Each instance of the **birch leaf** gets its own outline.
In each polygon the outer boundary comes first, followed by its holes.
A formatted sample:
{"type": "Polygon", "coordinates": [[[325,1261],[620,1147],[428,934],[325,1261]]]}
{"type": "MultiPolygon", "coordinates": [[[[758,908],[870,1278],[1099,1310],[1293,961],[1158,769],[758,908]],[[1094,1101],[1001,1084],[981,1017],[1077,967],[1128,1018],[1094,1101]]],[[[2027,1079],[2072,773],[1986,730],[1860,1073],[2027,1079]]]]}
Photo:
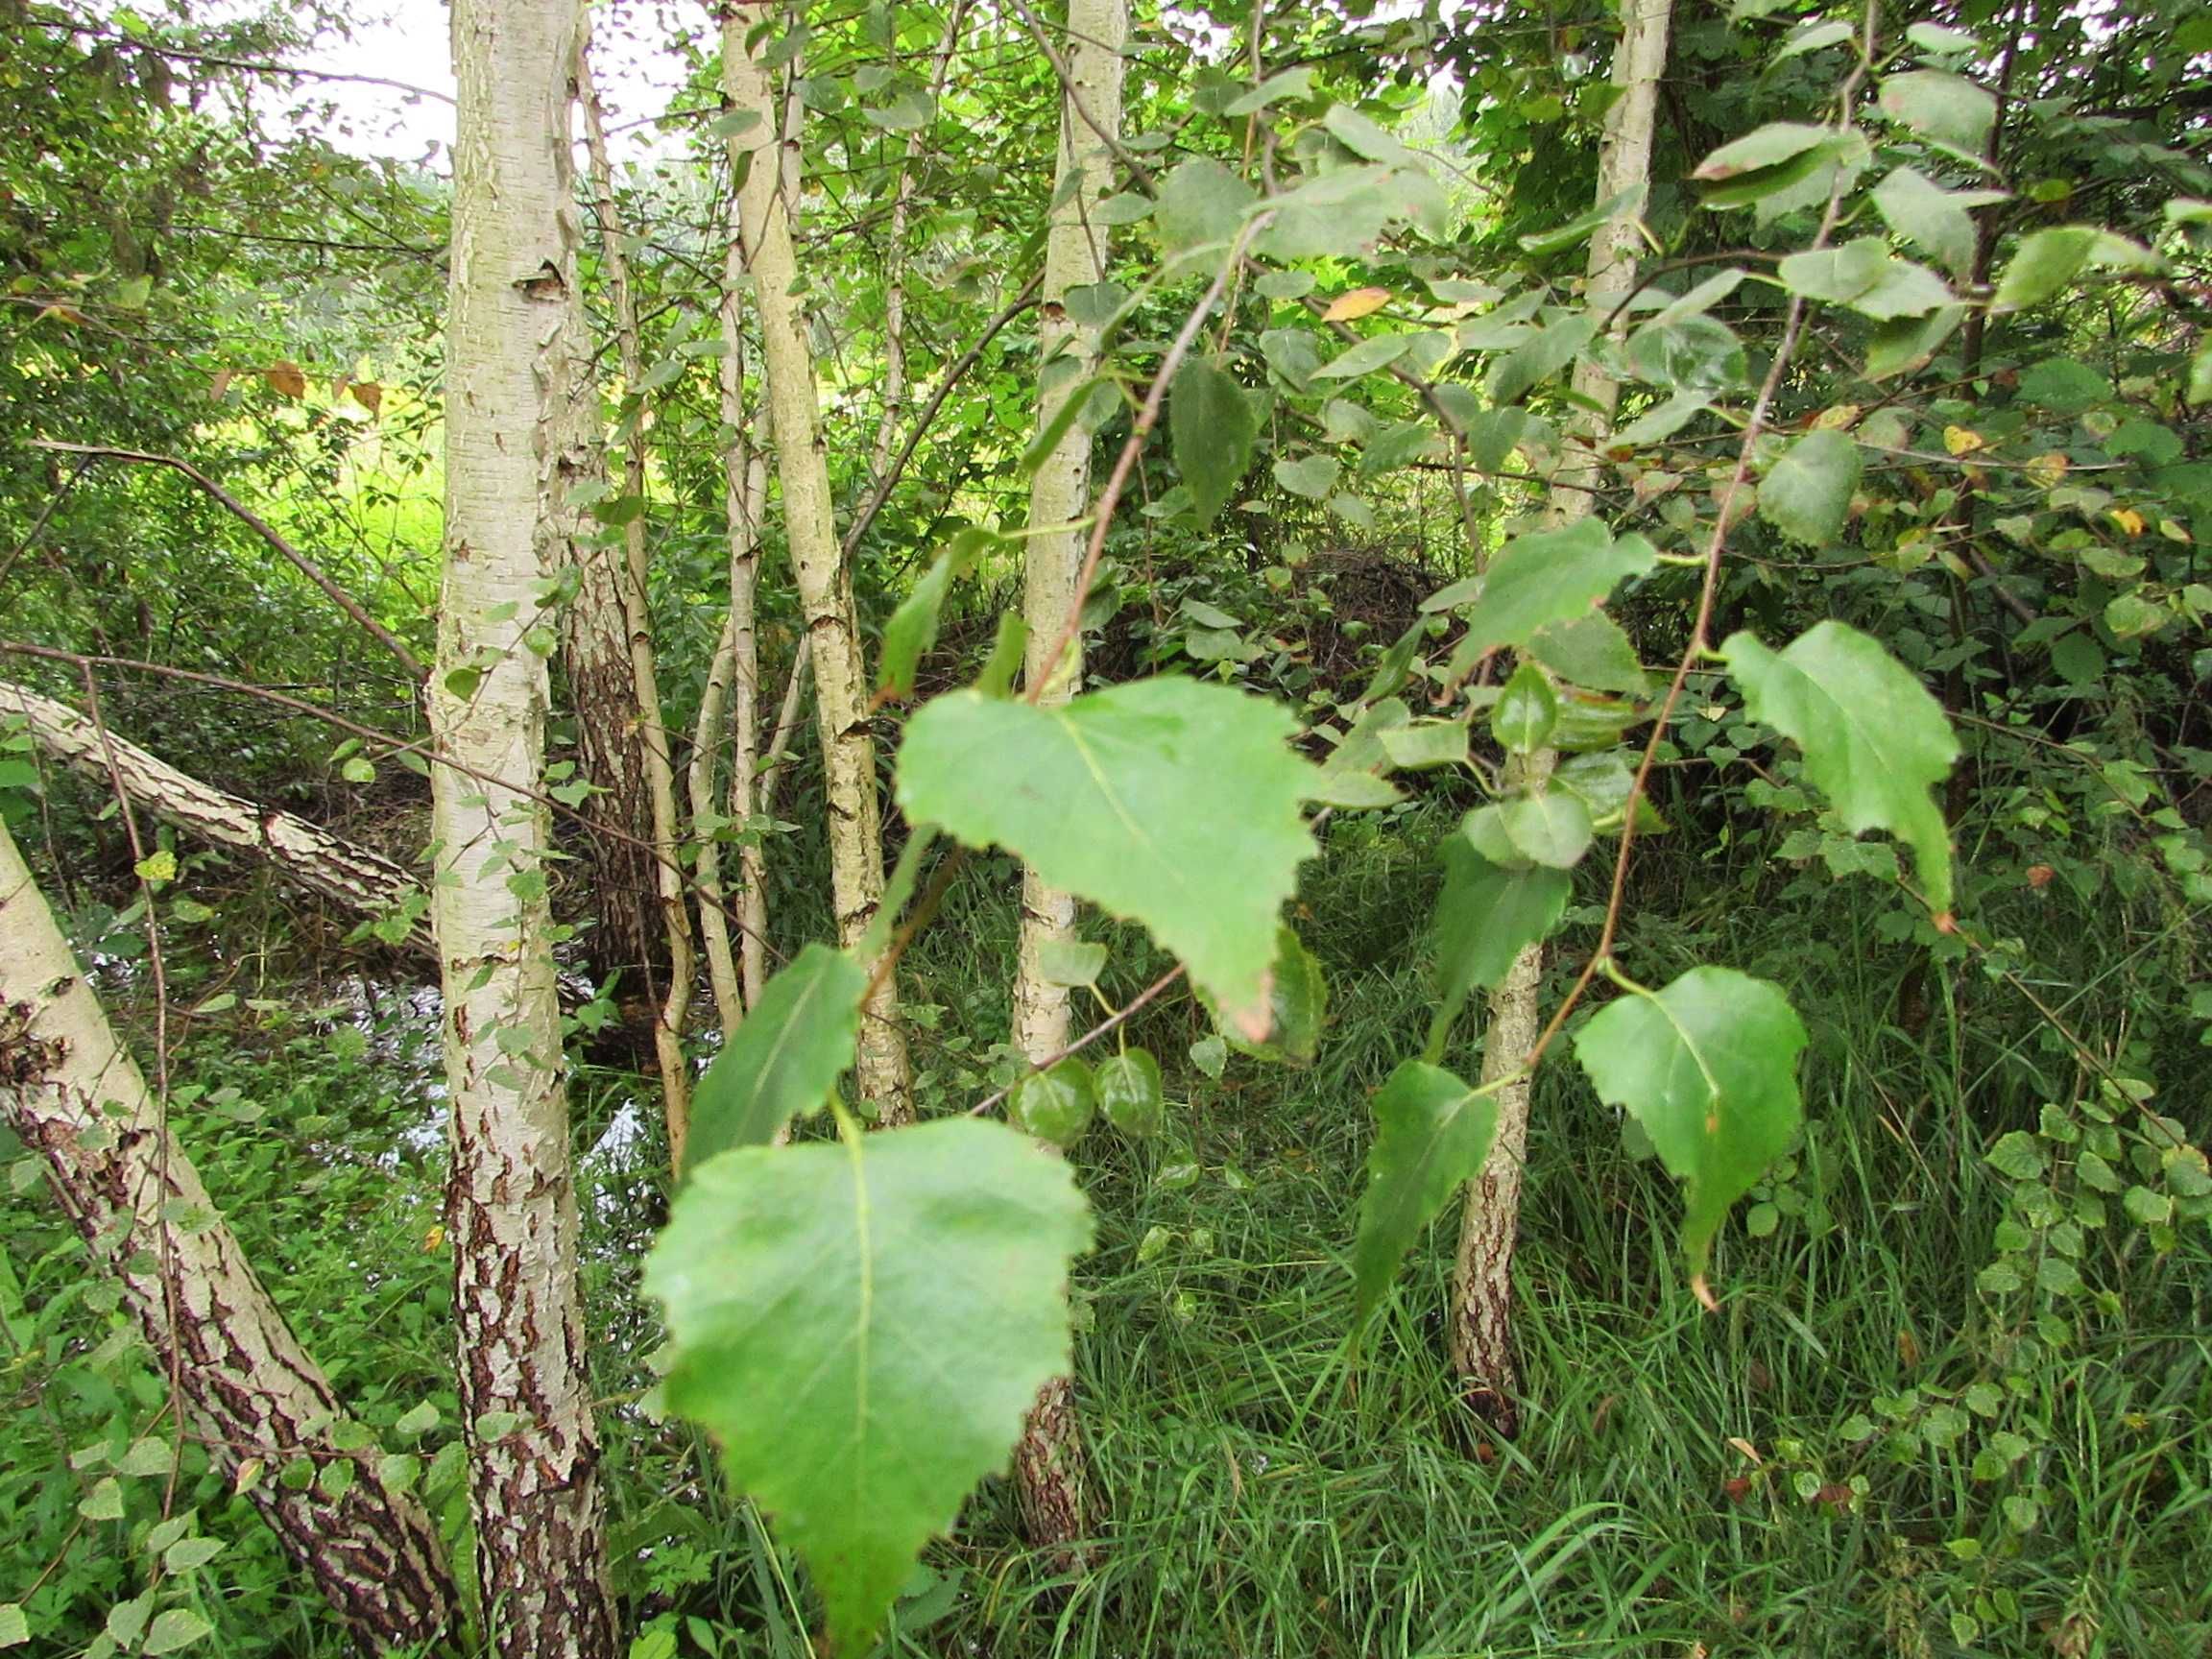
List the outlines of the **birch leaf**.
{"type": "Polygon", "coordinates": [[[1451,1071],[1416,1061],[1401,1062],[1374,1099],[1377,1134],[1367,1160],[1367,1184],[1361,1197],[1354,1256],[1358,1323],[1364,1323],[1420,1233],[1464,1184],[1480,1170],[1496,1135],[1496,1098],[1478,1094],[1451,1071]]]}
{"type": "Polygon", "coordinates": [[[1761,516],[1792,540],[1815,545],[1827,543],[1841,531],[1863,467],[1856,443],[1843,433],[1824,428],[1810,432],[1792,444],[1774,464],[1758,487],[1757,503],[1761,516]]]}
{"type": "Polygon", "coordinates": [[[1704,966],[1686,973],[1658,993],[1625,995],[1598,1012],[1575,1039],[1575,1055],[1601,1099],[1631,1112],[1670,1171],[1687,1185],[1682,1243],[1700,1301],[1712,1302],[1703,1281],[1713,1238],[1731,1206],[1787,1148],[1802,1117],[1794,1065],[1808,1038],[1788,998],[1776,986],[1731,970],[1704,966]]]}
{"type": "Polygon", "coordinates": [[[1571,526],[1518,537],[1498,553],[1485,576],[1448,588],[1422,604],[1425,612],[1466,605],[1468,633],[1457,648],[1461,659],[1504,645],[1520,645],[1540,629],[1584,616],[1623,578],[1647,573],[1656,565],[1656,550],[1640,535],[1616,538],[1596,518],[1585,518],[1571,526]]]}
{"type": "Polygon", "coordinates": [[[858,1653],[894,1601],[926,1542],[951,1527],[963,1497],[1005,1460],[1039,1387],[1070,1365],[1067,1284],[1069,1261],[1091,1245],[1091,1219],[1065,1163],[1006,1125],[959,1117],[830,1143],[736,1149],[699,1166],[646,1263],[645,1288],[664,1305],[675,1352],[666,1385],[670,1405],[715,1434],[731,1482],[772,1515],[777,1532],[805,1559],[824,1599],[830,1634],[840,1652],[858,1653]]]}
{"type": "Polygon", "coordinates": [[[759,1003],[730,1037],[701,1080],[693,1101],[685,1161],[694,1167],[729,1148],[763,1144],[795,1115],[819,1108],[854,1058],[868,974],[854,959],[825,945],[813,943],[765,985],[759,1003]]]}
{"type": "Polygon", "coordinates": [[[1193,356],[1179,370],[1171,389],[1168,411],[1173,453],[1185,484],[1190,488],[1198,526],[1204,528],[1229,500],[1250,466],[1256,427],[1252,406],[1237,382],[1214,363],[1193,356]]]}
{"type": "Polygon", "coordinates": [[[1477,987],[1491,989],[1502,983],[1523,949],[1545,938],[1558,924],[1573,887],[1566,871],[1541,866],[1505,867],[1482,857],[1462,835],[1447,836],[1440,853],[1446,875],[1435,916],[1437,987],[1442,1000],[1455,1007],[1477,987]]]}
{"type": "Polygon", "coordinates": [[[1154,1056],[1142,1047],[1131,1047],[1099,1063],[1094,1071],[1094,1086],[1100,1111],[1117,1130],[1135,1139],[1148,1139],[1158,1134],[1165,1125],[1165,1100],[1160,1068],[1154,1056]]]}
{"type": "Polygon", "coordinates": [[[1045,881],[1144,926],[1187,965],[1195,985],[1216,1000],[1241,1037],[1261,1042],[1270,1030],[1268,983],[1277,950],[1277,913],[1294,889],[1297,865],[1314,850],[1299,804],[1319,787],[1319,772],[1287,747],[1296,724],[1285,709],[1226,687],[1160,676],[1080,696],[1054,709],[988,700],[969,690],[929,702],[911,721],[899,761],[897,796],[909,820],[939,826],[968,846],[1000,846],[1025,858],[1045,881]]]}
{"type": "Polygon", "coordinates": [[[1932,792],[1960,754],[1957,738],[1940,705],[1911,673],[1873,638],[1833,619],[1819,623],[1776,654],[1745,631],[1735,634],[1721,647],[1732,676],[1743,693],[1748,713],[1795,741],[1804,753],[1806,771],[1852,832],[1883,828],[1910,845],[1928,902],[1938,915],[1949,911],[1952,897],[1951,850],[1947,827],[1932,792]]]}

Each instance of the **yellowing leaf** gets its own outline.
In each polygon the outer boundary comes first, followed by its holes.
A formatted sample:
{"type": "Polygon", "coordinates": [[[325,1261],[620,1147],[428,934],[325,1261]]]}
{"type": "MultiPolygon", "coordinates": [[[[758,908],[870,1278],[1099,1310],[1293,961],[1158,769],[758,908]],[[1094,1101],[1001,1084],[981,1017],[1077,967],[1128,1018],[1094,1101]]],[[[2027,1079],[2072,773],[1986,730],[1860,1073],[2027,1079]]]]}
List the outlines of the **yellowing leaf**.
{"type": "Polygon", "coordinates": [[[1947,452],[1954,456],[1962,456],[1984,448],[1987,441],[1973,430],[1956,425],[1947,425],[1944,430],[1944,442],[1947,452]]]}
{"type": "Polygon", "coordinates": [[[160,883],[174,880],[178,873],[178,863],[174,852],[162,848],[135,863],[134,872],[141,879],[150,883],[160,883]]]}
{"type": "Polygon", "coordinates": [[[1367,286],[1343,293],[1332,301],[1323,314],[1322,321],[1329,323],[1358,320],[1373,313],[1387,303],[1391,297],[1390,290],[1378,286],[1367,286]]]}
{"type": "Polygon", "coordinates": [[[2114,524],[2130,537],[2140,535],[2146,526],[2145,517],[2131,508],[2112,509],[2109,516],[2114,524]]]}

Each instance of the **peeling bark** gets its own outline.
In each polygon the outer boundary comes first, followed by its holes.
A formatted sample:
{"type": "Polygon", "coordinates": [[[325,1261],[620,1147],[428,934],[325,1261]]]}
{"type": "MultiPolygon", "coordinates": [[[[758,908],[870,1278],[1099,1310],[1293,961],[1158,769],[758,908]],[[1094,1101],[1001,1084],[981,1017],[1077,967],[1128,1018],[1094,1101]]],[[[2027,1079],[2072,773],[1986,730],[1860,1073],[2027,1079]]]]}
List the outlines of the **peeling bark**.
{"type": "Polygon", "coordinates": [[[378,1450],[339,1451],[330,1434],[347,1413],[268,1294],[167,1125],[165,1109],[113,1032],[4,825],[0,825],[0,1118],[43,1163],[53,1191],[98,1262],[115,1277],[160,1370],[178,1380],[183,1411],[219,1470],[247,1496],[349,1628],[374,1648],[438,1644],[455,1631],[455,1599],[431,1518],[414,1498],[384,1485],[378,1450]],[[297,1488],[276,1475],[298,1457],[351,1467],[352,1482],[334,1500],[318,1480],[297,1488]]]}
{"type": "MultiPolygon", "coordinates": [[[[1524,1077],[1498,1091],[1499,1131],[1484,1170],[1467,1189],[1451,1294],[1450,1352],[1468,1407],[1503,1436],[1518,1430],[1521,1382],[1512,1336],[1511,1267],[1517,1230],[1531,1084],[1524,1077]]],[[[1666,66],[1671,0],[1620,0],[1623,30],[1611,73],[1621,95],[1606,111],[1595,198],[1601,204],[1648,183],[1657,88],[1666,66]]],[[[1587,355],[1574,369],[1573,389],[1588,405],[1570,427],[1577,443],[1555,474],[1547,516],[1557,526],[1590,515],[1600,471],[1597,444],[1610,428],[1619,384],[1587,355]]],[[[1538,1035],[1544,948],[1540,942],[1526,949],[1489,999],[1490,1021],[1481,1081],[1490,1084],[1519,1069],[1538,1035]]],[[[1630,200],[1591,239],[1584,303],[1602,321],[1634,286],[1642,204],[1630,200]]],[[[1540,790],[1556,758],[1549,750],[1529,756],[1521,773],[1540,790]]]]}
{"type": "MultiPolygon", "coordinates": [[[[870,685],[856,620],[851,570],[838,542],[804,305],[794,291],[800,276],[792,239],[788,163],[799,150],[795,119],[786,122],[762,59],[769,32],[755,8],[731,8],[723,19],[725,94],[735,110],[758,110],[764,119],[731,141],[733,165],[740,171],[740,241],[760,321],[765,373],[787,539],[813,663],[818,729],[823,748],[832,901],[840,944],[850,948],[861,942],[880,906],[883,885],[880,812],[869,705],[870,685]]],[[[880,1124],[909,1122],[913,1115],[911,1076],[894,975],[886,975],[864,1008],[855,1070],[860,1095],[880,1124]]]]}
{"type": "MultiPolygon", "coordinates": [[[[252,854],[306,889],[373,919],[402,914],[425,903],[425,895],[404,868],[317,825],[208,785],[113,733],[63,704],[18,685],[0,681],[0,716],[23,716],[29,733],[44,753],[108,788],[119,773],[133,801],[170,824],[205,842],[252,854]]],[[[436,956],[426,914],[411,921],[398,945],[427,959],[436,956]]]]}
{"type": "Polygon", "coordinates": [[[491,1652],[499,1659],[612,1659],[618,1643],[576,1273],[579,1236],[545,880],[549,837],[541,805],[515,786],[535,787],[542,772],[549,675],[529,636],[544,580],[563,565],[562,511],[576,228],[569,154],[571,84],[584,18],[574,0],[456,0],[452,27],[458,94],[446,387],[446,532],[439,654],[429,710],[442,752],[466,768],[434,772],[435,914],[444,974],[446,1070],[454,1129],[445,1224],[455,1258],[455,1315],[478,1582],[491,1652]],[[504,1434],[481,1431],[493,1413],[513,1415],[504,1434]]]}

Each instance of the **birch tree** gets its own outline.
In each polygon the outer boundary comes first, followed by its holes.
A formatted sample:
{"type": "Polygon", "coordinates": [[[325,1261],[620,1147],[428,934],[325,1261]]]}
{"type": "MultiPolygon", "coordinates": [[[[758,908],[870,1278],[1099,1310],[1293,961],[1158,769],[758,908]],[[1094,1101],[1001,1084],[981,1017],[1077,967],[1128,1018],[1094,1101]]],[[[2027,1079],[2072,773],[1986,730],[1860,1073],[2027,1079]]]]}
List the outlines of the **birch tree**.
{"type": "Polygon", "coordinates": [[[446,1227],[456,1264],[455,1313],[478,1580],[493,1652],[515,1659],[602,1659],[615,1648],[596,1431],[588,1390],[576,1275],[578,1229],[546,886],[547,823],[533,791],[542,772],[551,642],[545,605],[557,589],[562,435],[577,228],[567,133],[583,12],[568,0],[459,0],[452,21],[458,95],[446,378],[446,532],[439,652],[429,709],[444,765],[434,772],[435,902],[445,1004],[445,1061],[453,1125],[446,1227]]]}
{"type": "Polygon", "coordinates": [[[116,1036],[4,824],[0,822],[0,1119],[40,1162],[56,1198],[100,1265],[114,1276],[159,1370],[177,1380],[182,1408],[218,1468],[241,1489],[354,1634],[377,1648],[434,1643],[454,1625],[454,1598],[432,1520],[414,1497],[385,1484],[376,1450],[340,1450],[331,1435],[346,1414],[323,1372],[303,1349],[213,1205],[194,1165],[168,1127],[166,1106],[116,1036]],[[348,1463],[350,1480],[279,1481],[275,1471],[303,1456],[319,1468],[348,1463]]]}
{"type": "MultiPolygon", "coordinates": [[[[622,521],[623,559],[614,571],[630,672],[631,730],[642,763],[651,833],[650,872],[660,909],[667,982],[655,1015],[654,1033],[672,1166],[681,1168],[688,1109],[688,1074],[682,1043],[693,978],[692,934],[683,875],[677,859],[678,829],[671,746],[663,716],[648,598],[650,561],[645,509],[651,445],[648,412],[641,401],[627,413],[621,484],[627,497],[622,521]]],[[[601,257],[613,312],[617,354],[626,395],[635,398],[644,373],[638,318],[614,193],[613,170],[586,42],[578,48],[577,75],[601,257]]]]}
{"type": "Polygon", "coordinates": [[[19,685],[0,681],[0,716],[17,716],[44,753],[107,788],[119,783],[153,814],[208,844],[244,852],[266,861],[285,878],[371,918],[388,940],[423,958],[435,953],[423,912],[428,899],[405,868],[306,819],[238,797],[180,771],[141,747],[106,731],[73,708],[19,685]]]}
{"type": "MultiPolygon", "coordinates": [[[[1468,1404],[1502,1434],[1517,1431],[1520,1382],[1513,1341],[1511,1270],[1519,1215],[1531,1080],[1517,1076],[1540,1033],[1544,948],[1541,940],[1523,949],[1491,997],[1480,1084],[1495,1090],[1498,1130],[1481,1175],[1467,1187],[1451,1289],[1450,1351],[1468,1404]]],[[[1584,298],[1589,312],[1602,323],[1634,286],[1643,196],[1648,181],[1657,89],[1666,63],[1671,0],[1621,0],[1623,34],[1611,71],[1620,95],[1607,110],[1599,163],[1597,202],[1617,205],[1591,242],[1584,298]]],[[[1585,408],[1551,493],[1547,518],[1556,527],[1591,515],[1599,474],[1598,445],[1610,427],[1620,386],[1592,354],[1577,359],[1571,383],[1585,408]]],[[[1555,763],[1551,750],[1508,758],[1508,782],[1540,793],[1555,763]]]]}
{"type": "MultiPolygon", "coordinates": [[[[1070,318],[1064,301],[1070,289],[1099,283],[1107,274],[1108,229],[1094,211],[1117,187],[1112,140],[1119,129],[1128,17],[1126,0],[1070,0],[1053,201],[1058,204],[1048,232],[1040,344],[1039,429],[1047,430],[1069,398],[1086,392],[1101,354],[1097,330],[1070,318]]],[[[1078,527],[1089,499],[1091,436],[1079,421],[1061,436],[1035,472],[1030,493],[1023,596],[1029,649],[1025,668],[1033,701],[1045,707],[1065,704],[1080,684],[1083,664],[1079,631],[1055,661],[1076,594],[1087,537],[1078,527]]],[[[1017,1453],[1018,1486],[1024,1524],[1033,1543],[1064,1547],[1088,1531],[1082,1447],[1070,1378],[1059,1378],[1042,1391],[1017,1453]]],[[[1074,938],[1076,901],[1023,863],[1012,1040],[1032,1065],[1047,1063],[1069,1045],[1070,990],[1045,972],[1047,951],[1074,938]]]]}
{"type": "MultiPolygon", "coordinates": [[[[818,730],[824,756],[831,889],[840,944],[858,945],[879,908],[883,890],[880,810],[868,707],[871,689],[858,633],[850,568],[837,539],[805,316],[793,243],[787,172],[777,160],[800,142],[794,126],[786,126],[763,58],[772,25],[733,7],[722,25],[724,91],[734,111],[757,111],[759,119],[731,139],[733,161],[742,180],[739,193],[740,240],[760,325],[764,374],[787,541],[812,660],[818,730]]],[[[855,1070],[862,1097],[883,1124],[912,1118],[911,1078],[895,985],[885,974],[865,1006],[855,1070]]]]}

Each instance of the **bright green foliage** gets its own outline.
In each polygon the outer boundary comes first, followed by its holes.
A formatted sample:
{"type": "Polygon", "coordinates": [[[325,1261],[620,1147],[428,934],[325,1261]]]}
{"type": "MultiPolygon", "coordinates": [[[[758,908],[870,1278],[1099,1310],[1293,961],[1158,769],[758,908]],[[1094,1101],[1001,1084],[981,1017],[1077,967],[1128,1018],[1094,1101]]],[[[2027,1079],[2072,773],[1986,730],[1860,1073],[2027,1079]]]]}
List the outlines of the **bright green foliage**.
{"type": "Polygon", "coordinates": [[[1539,865],[1498,865],[1481,856],[1464,835],[1446,837],[1439,854],[1446,873],[1435,915],[1436,974],[1439,997],[1449,1006],[1457,1007],[1475,987],[1493,988],[1502,982],[1523,949],[1545,938],[1560,921],[1573,885],[1567,872],[1539,865]]]}
{"type": "Polygon", "coordinates": [[[969,573],[984,551],[1000,540],[989,531],[972,528],[962,531],[915,584],[885,625],[879,671],[879,695],[898,699],[912,695],[918,661],[936,643],[942,608],[953,583],[969,573]]]}
{"type": "Polygon", "coordinates": [[[1575,1054],[1601,1099],[1633,1113],[1669,1170],[1687,1184],[1682,1246],[1701,1295],[1713,1238],[1730,1207],[1790,1145],[1802,1118],[1794,1067],[1807,1036],[1787,997],[1773,985],[1731,970],[1705,966],[1690,971],[1657,993],[1628,993],[1599,1011],[1575,1039],[1575,1054]]]}
{"type": "Polygon", "coordinates": [[[1959,744],[1942,708],[1913,675],[1870,637],[1834,620],[1818,623],[1777,655],[1746,632],[1725,640],[1721,651],[1753,716],[1799,743],[1808,774],[1851,831],[1885,828],[1913,849],[1919,880],[1932,910],[1947,913],[1952,902],[1950,832],[1931,792],[1959,756],[1959,744]]]}
{"type": "Polygon", "coordinates": [[[1192,356],[1178,373],[1169,397],[1168,417],[1176,465],[1191,493],[1197,525],[1203,529],[1229,500],[1251,465],[1256,424],[1254,408],[1241,387],[1224,371],[1206,359],[1192,356]]]}
{"type": "Polygon", "coordinates": [[[1594,829],[1588,808],[1578,796],[1562,790],[1542,793],[1475,809],[1463,820],[1461,835],[1483,859],[1510,869],[1538,865],[1564,871],[1577,863],[1593,840],[1594,829]]]}
{"type": "Polygon", "coordinates": [[[730,1038],[702,1079],[693,1098],[687,1158],[694,1166],[732,1147],[765,1144],[793,1116],[818,1109],[853,1060],[868,975],[854,960],[827,945],[812,944],[766,984],[758,1003],[730,1038]]]}
{"type": "Polygon", "coordinates": [[[1277,953],[1271,969],[1268,995],[1270,1024],[1266,1039],[1255,1042],[1242,1036],[1210,997],[1206,999],[1231,1047],[1256,1058],[1297,1066],[1310,1065],[1317,1052],[1327,1006],[1327,985],[1319,961],[1286,924],[1278,929],[1277,953]]]}
{"type": "Polygon", "coordinates": [[[1528,651],[1540,662],[1573,685],[1595,690],[1643,695],[1650,686],[1635,649],[1618,623],[1601,611],[1591,611],[1574,619],[1550,625],[1534,633],[1528,640],[1528,651]]]}
{"type": "Polygon", "coordinates": [[[1367,1158],[1367,1184],[1360,1201],[1354,1257],[1358,1321],[1363,1323],[1380,1300],[1415,1238],[1465,1183],[1480,1171],[1495,1137],[1498,1110],[1494,1096],[1478,1094],[1451,1071],[1417,1061],[1405,1061],[1396,1068],[1373,1101],[1378,1130],[1367,1158]]]}
{"type": "Polygon", "coordinates": [[[1857,444],[1845,434],[1823,428],[1799,437],[1779,458],[1757,488],[1760,515],[1791,539],[1817,545],[1831,541],[1841,530],[1863,468],[1857,444]]]}
{"type": "Polygon", "coordinates": [[[1464,607],[1467,630],[1458,651],[1468,661],[1497,647],[1522,644],[1540,629],[1579,619],[1624,579],[1648,573],[1656,565],[1656,549],[1639,534],[1615,539],[1603,523],[1591,517],[1567,527],[1520,536],[1499,552],[1483,576],[1443,589],[1423,604],[1426,612],[1464,607]]]}
{"type": "Polygon", "coordinates": [[[1099,1108],[1110,1123],[1121,1133],[1140,1140],[1154,1138],[1165,1125],[1165,1099],[1160,1065],[1148,1049],[1132,1046],[1098,1063],[1093,1077],[1099,1108]]]}
{"type": "Polygon", "coordinates": [[[1071,1147],[1090,1127],[1097,1107],[1091,1069],[1082,1059],[1070,1055],[1046,1070],[1029,1072],[1015,1088],[1008,1103],[1013,1120],[1027,1133],[1061,1149],[1071,1147]]]}
{"type": "Polygon", "coordinates": [[[1069,1262],[1091,1244],[1090,1217],[1065,1163],[1003,1125],[962,1117],[828,1144],[739,1149],[701,1165],[645,1264],[645,1288],[664,1305],[675,1354],[666,1383],[669,1404],[714,1433],[733,1484],[759,1503],[812,1571],[839,1651],[859,1652],[896,1597],[924,1543],[951,1527],[963,1497],[1004,1460],[1038,1388],[1070,1363],[1066,1289],[1069,1262]]]}
{"type": "Polygon", "coordinates": [[[1533,662],[1524,661],[1508,680],[1491,712],[1492,732],[1502,746],[1511,753],[1526,755],[1543,746],[1551,735],[1559,712],[1559,697],[1548,675],[1533,662]]]}
{"type": "Polygon", "coordinates": [[[1313,850],[1299,805],[1317,781],[1315,770],[1286,747],[1294,724],[1284,709],[1224,687],[1162,677],[1116,686],[1046,710],[959,691],[930,702],[913,719],[900,756],[897,798],[911,820],[940,826],[968,845],[1000,845],[1025,857],[1045,880],[1144,925],[1187,964],[1194,983],[1216,998],[1239,1032],[1252,1041],[1268,1034],[1266,977],[1276,955],[1276,915],[1293,889],[1297,864],[1313,850]]]}

